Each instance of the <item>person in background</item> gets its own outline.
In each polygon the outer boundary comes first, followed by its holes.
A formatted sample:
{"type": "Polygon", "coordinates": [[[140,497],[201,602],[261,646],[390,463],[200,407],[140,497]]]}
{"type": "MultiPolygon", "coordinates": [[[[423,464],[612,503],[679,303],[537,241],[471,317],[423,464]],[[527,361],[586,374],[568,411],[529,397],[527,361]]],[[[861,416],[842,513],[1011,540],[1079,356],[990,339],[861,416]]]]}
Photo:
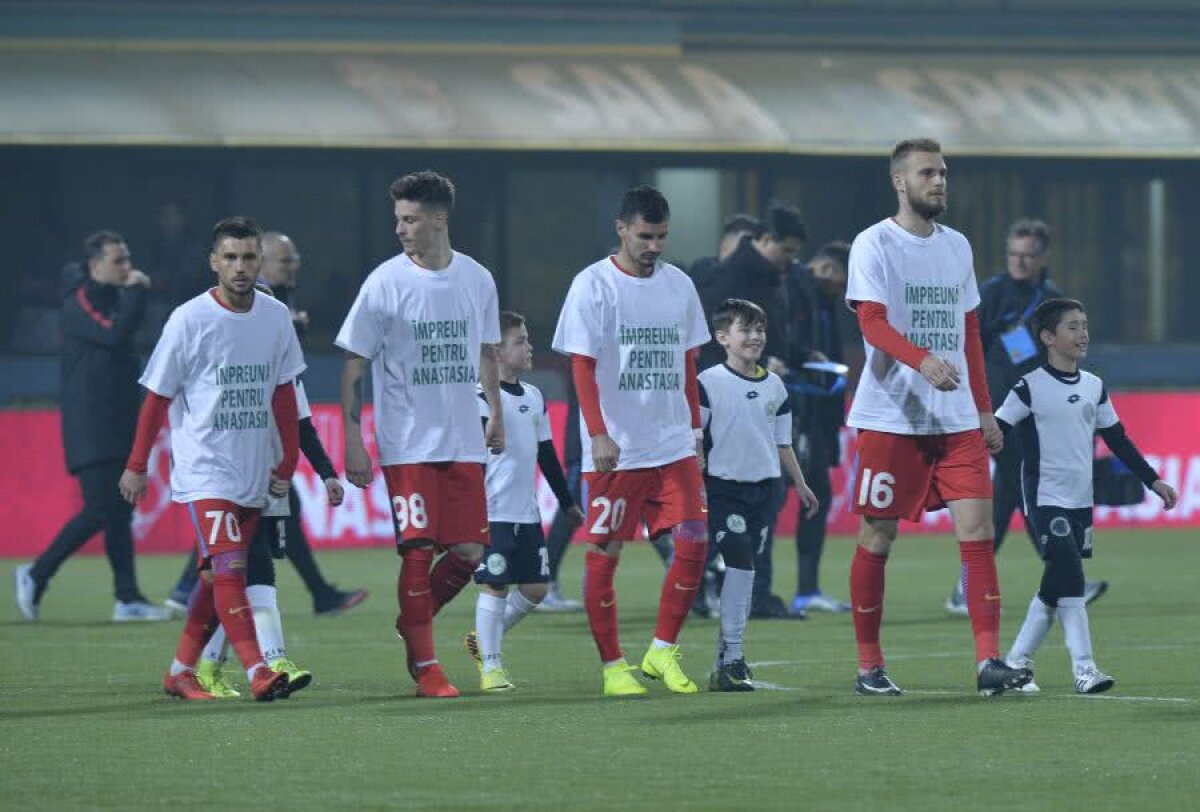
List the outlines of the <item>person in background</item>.
{"type": "MultiPolygon", "coordinates": [[[[698,258],[688,270],[705,309],[705,313],[712,313],[721,300],[713,295],[717,291],[721,264],[736,250],[743,237],[760,238],[765,230],[760,218],[744,213],[735,213],[725,218],[716,256],[698,258]]],[[[714,340],[702,348],[698,364],[699,371],[723,363],[725,356],[724,350],[714,340]]]]}
{"type": "Polygon", "coordinates": [[[63,337],[61,411],[63,444],[68,472],[79,480],[84,503],[79,513],[64,525],[47,549],[31,564],[19,565],[14,572],[16,604],[23,619],[37,620],[39,605],[51,579],[67,559],[97,532],[104,530],[104,546],[114,578],[115,604],[112,619],[117,622],[166,620],[171,612],[151,604],[141,593],[136,579],[131,524],[133,507],[122,499],[117,486],[134,438],[140,399],[138,380],[140,364],[134,346],[134,336],[144,320],[150,277],[133,267],[130,251],[123,237],[112,231],[101,231],[86,238],[84,266],[65,269],[63,277],[70,283],[62,302],[63,337]]]}
{"type": "MultiPolygon", "coordinates": [[[[840,464],[840,430],[845,421],[844,378],[831,373],[810,371],[800,375],[806,391],[797,433],[798,454],[806,481],[815,494],[820,506],[816,513],[810,513],[803,504],[799,508],[796,539],[797,561],[797,587],[791,606],[792,612],[822,611],[836,613],[849,611],[850,604],[823,594],[819,582],[819,570],[824,548],[832,491],[829,471],[840,464]]],[[[850,246],[844,242],[831,242],[822,247],[800,272],[810,278],[814,311],[813,353],[827,361],[843,363],[844,357],[839,323],[845,310],[844,299],[850,246]]]]}

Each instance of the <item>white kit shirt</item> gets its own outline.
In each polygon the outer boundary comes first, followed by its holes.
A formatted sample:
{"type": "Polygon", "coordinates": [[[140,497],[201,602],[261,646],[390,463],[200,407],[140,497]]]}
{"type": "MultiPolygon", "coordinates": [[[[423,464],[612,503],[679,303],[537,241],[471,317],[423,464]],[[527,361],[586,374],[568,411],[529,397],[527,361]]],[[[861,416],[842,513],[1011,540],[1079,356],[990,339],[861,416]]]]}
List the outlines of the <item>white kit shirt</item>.
{"type": "Polygon", "coordinates": [[[335,341],[337,346],[372,361],[376,438],[382,465],[457,461],[483,463],[485,459],[484,437],[475,402],[482,345],[500,343],[498,300],[491,272],[467,256],[454,251],[449,266],[434,272],[418,266],[404,253],[378,266],[365,281],[335,341]]]}
{"type": "Polygon", "coordinates": [[[276,386],[293,381],[306,367],[287,306],[266,295],[255,295],[249,312],[237,313],[220,304],[210,290],[174,309],[139,382],[149,390],[172,400],[170,410],[172,467],[171,484],[173,501],[186,503],[202,499],[223,499],[245,507],[261,507],[266,503],[270,472],[278,459],[272,443],[279,440],[270,405],[276,386]]]}
{"type": "MultiPolygon", "coordinates": [[[[485,479],[489,522],[498,522],[523,524],[540,523],[541,517],[537,502],[537,460],[539,443],[553,439],[543,394],[534,386],[524,381],[515,385],[501,384],[501,397],[505,435],[504,452],[488,454],[485,479]]],[[[490,418],[490,410],[481,390],[478,395],[479,417],[490,418]]]]}
{"type": "Polygon", "coordinates": [[[1013,426],[1020,426],[1023,459],[1022,464],[1023,494],[1027,508],[1049,506],[1072,509],[1093,507],[1093,476],[1094,436],[1097,430],[1117,425],[1119,419],[1103,384],[1097,376],[1082,370],[1071,375],[1041,367],[1020,378],[995,414],[997,418],[1013,426]]]}
{"type": "Polygon", "coordinates": [[[781,476],[778,447],[790,447],[792,440],[792,416],[786,387],[778,375],[759,368],[757,377],[751,378],[743,375],[722,363],[699,374],[702,424],[706,430],[708,450],[705,475],[734,482],[753,483],[781,476]]]}
{"type": "Polygon", "coordinates": [[[913,235],[888,218],[861,232],[853,242],[849,258],[847,302],[878,302],[887,308],[887,322],[909,341],[957,367],[961,376],[958,388],[950,392],[938,391],[918,372],[865,342],[866,359],[847,421],[851,427],[907,435],[931,435],[952,433],[980,428],[979,418],[969,386],[965,347],[965,315],[980,304],[969,241],[957,231],[937,223],[929,238],[913,235]]]}
{"type": "MultiPolygon", "coordinates": [[[[608,432],[621,451],[617,471],[663,466],[695,454],[695,443],[685,391],[686,352],[706,343],[710,338],[703,309],[691,279],[676,266],[660,262],[648,278],[635,277],[622,271],[609,256],[582,270],[573,281],[562,308],[552,344],[558,353],[584,355],[596,359],[596,374],[601,410],[608,432]]],[[[583,472],[594,471],[590,440],[584,420],[580,421],[583,472]]]]}

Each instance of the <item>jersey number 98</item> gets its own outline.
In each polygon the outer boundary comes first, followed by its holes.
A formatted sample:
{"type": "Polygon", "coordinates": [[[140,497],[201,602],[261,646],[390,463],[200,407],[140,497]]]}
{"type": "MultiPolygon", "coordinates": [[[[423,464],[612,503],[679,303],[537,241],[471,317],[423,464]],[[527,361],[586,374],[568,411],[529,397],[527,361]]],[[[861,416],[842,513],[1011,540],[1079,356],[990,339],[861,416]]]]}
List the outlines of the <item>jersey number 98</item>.
{"type": "Polygon", "coordinates": [[[420,493],[415,493],[408,497],[400,496],[393,497],[392,501],[396,524],[399,532],[403,533],[410,525],[417,529],[425,529],[428,525],[428,518],[425,501],[420,493]]]}

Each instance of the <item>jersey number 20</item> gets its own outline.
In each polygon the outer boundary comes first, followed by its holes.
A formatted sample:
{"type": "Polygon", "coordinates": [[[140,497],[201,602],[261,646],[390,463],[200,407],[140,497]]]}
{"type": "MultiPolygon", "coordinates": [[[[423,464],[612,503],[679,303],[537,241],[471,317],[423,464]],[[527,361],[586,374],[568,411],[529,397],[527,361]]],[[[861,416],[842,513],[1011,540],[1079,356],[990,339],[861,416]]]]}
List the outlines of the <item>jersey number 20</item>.
{"type": "Polygon", "coordinates": [[[597,535],[602,535],[618,531],[623,522],[626,509],[626,500],[622,497],[612,501],[605,497],[597,497],[591,501],[592,507],[599,507],[601,511],[600,515],[592,526],[590,532],[597,535]]]}

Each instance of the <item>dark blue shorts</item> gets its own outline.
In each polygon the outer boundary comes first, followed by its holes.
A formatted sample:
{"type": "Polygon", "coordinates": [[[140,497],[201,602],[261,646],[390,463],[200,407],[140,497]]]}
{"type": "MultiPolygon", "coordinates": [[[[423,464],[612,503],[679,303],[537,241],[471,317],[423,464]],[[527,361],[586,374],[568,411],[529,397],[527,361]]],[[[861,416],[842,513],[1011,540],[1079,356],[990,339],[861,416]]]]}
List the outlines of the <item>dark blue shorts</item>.
{"type": "Polygon", "coordinates": [[[543,530],[540,522],[527,524],[492,522],[490,526],[490,543],[474,575],[475,583],[500,588],[515,584],[536,584],[547,583],[550,579],[548,556],[543,530]]]}
{"type": "Polygon", "coordinates": [[[746,535],[756,550],[761,548],[778,511],[778,480],[773,479],[752,483],[734,482],[706,476],[705,482],[709,511],[709,528],[710,540],[718,545],[729,535],[746,535]]]}
{"type": "Polygon", "coordinates": [[[1037,506],[1026,519],[1032,524],[1036,546],[1043,559],[1049,559],[1051,545],[1058,543],[1070,543],[1075,545],[1081,558],[1092,558],[1092,534],[1093,512],[1091,508],[1071,509],[1050,506],[1037,506]]]}

